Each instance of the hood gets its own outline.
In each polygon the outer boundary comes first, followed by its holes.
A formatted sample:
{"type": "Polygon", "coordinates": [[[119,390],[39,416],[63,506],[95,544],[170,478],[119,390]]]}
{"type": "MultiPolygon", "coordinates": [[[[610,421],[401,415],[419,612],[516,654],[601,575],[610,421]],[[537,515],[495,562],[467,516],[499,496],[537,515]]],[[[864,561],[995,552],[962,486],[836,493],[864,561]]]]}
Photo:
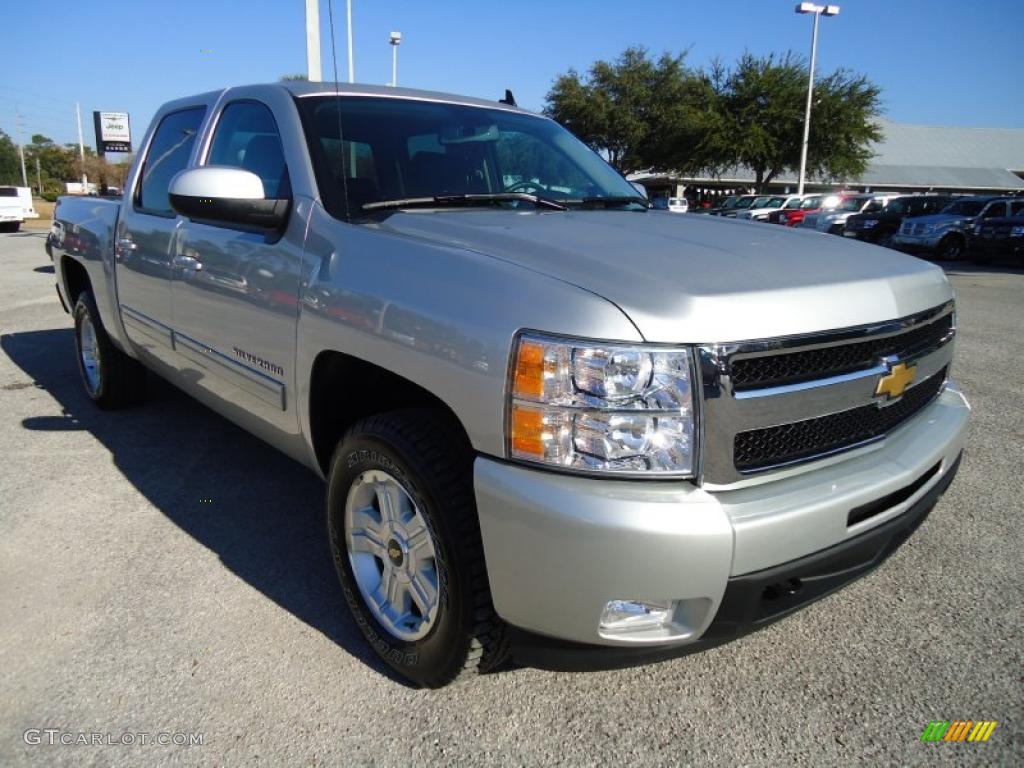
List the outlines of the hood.
{"type": "Polygon", "coordinates": [[[942,269],[895,251],[818,233],[717,217],[656,215],[648,212],[612,211],[527,212],[475,209],[455,211],[399,212],[372,226],[396,235],[459,248],[512,263],[593,292],[618,305],[648,341],[676,343],[725,342],[800,334],[889,320],[922,311],[947,301],[953,295],[942,269]]]}
{"type": "Polygon", "coordinates": [[[913,221],[915,225],[924,224],[942,224],[955,221],[970,221],[976,217],[963,214],[957,214],[937,213],[923,216],[913,217],[913,221]]]}

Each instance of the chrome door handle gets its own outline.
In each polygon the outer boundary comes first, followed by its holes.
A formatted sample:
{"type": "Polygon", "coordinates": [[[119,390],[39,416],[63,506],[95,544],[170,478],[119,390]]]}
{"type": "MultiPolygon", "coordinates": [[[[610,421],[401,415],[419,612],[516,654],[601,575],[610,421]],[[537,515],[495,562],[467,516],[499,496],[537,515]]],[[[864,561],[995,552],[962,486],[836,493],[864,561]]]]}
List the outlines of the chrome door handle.
{"type": "Polygon", "coordinates": [[[118,256],[122,256],[129,252],[137,250],[138,246],[130,237],[123,237],[116,240],[115,254],[118,256]]]}
{"type": "Polygon", "coordinates": [[[203,266],[202,262],[198,259],[190,256],[180,255],[176,255],[173,259],[173,266],[177,269],[197,271],[201,270],[203,266]]]}

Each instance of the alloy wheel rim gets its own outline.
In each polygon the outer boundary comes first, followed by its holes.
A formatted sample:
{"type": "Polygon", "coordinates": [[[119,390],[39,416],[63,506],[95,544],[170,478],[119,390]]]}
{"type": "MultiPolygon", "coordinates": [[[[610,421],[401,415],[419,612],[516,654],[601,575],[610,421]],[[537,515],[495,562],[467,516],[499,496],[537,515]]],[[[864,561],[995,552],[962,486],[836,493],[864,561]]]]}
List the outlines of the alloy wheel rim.
{"type": "Polygon", "coordinates": [[[370,470],[360,474],[353,482],[346,499],[344,526],[349,560],[354,578],[367,606],[380,624],[397,639],[410,642],[423,638],[436,623],[439,601],[437,558],[432,535],[425,517],[404,487],[390,474],[381,470],[370,470]]]}
{"type": "Polygon", "coordinates": [[[91,319],[87,316],[82,320],[80,328],[80,357],[86,385],[90,392],[94,394],[98,391],[101,378],[101,368],[100,355],[97,335],[91,319]]]}

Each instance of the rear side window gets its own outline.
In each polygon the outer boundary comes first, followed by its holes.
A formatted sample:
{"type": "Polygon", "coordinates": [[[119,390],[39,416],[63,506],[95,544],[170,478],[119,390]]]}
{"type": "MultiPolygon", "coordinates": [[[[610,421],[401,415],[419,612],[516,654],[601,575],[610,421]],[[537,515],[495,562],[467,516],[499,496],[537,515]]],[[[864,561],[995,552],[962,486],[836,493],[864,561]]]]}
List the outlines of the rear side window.
{"type": "Polygon", "coordinates": [[[230,104],[223,110],[217,125],[206,164],[237,167],[250,171],[261,178],[266,198],[277,199],[290,197],[282,143],[276,123],[268,107],[258,102],[244,101],[230,104]]]}
{"type": "Polygon", "coordinates": [[[1015,217],[1024,214],[1024,200],[1019,201],[1015,201],[1010,203],[1011,211],[1011,216],[1015,217]]]}
{"type": "Polygon", "coordinates": [[[0,197],[18,197],[18,192],[16,188],[12,187],[0,187],[0,197]]]}
{"type": "Polygon", "coordinates": [[[1001,217],[1006,216],[1006,204],[1002,202],[993,202],[985,209],[981,215],[985,219],[1001,217]]]}
{"type": "Polygon", "coordinates": [[[205,107],[196,107],[168,114],[161,121],[157,128],[141,170],[141,180],[137,188],[135,204],[140,209],[148,213],[166,216],[174,215],[169,202],[168,187],[173,176],[186,167],[200,126],[205,114],[205,107]]]}

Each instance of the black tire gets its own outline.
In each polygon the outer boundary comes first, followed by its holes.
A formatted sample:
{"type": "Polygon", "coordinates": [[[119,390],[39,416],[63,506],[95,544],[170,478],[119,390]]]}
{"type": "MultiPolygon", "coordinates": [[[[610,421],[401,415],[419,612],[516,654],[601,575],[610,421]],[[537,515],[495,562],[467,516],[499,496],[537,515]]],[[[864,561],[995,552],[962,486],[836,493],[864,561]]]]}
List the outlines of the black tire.
{"type": "Polygon", "coordinates": [[[956,235],[946,235],[940,242],[936,250],[936,254],[939,260],[948,261],[958,260],[963,256],[965,247],[965,242],[962,236],[956,235]]]}
{"type": "Polygon", "coordinates": [[[114,346],[102,325],[95,301],[90,291],[86,290],[80,294],[74,308],[75,344],[76,360],[86,394],[98,407],[108,410],[118,409],[138,404],[144,400],[146,388],[146,371],[141,364],[114,346]],[[95,356],[98,360],[96,383],[91,385],[83,354],[83,330],[87,322],[91,324],[95,337],[95,356]]]}
{"type": "Polygon", "coordinates": [[[472,451],[446,420],[431,411],[418,409],[386,413],[361,420],[346,433],[335,450],[328,475],[327,504],[328,534],[334,563],[345,598],[357,625],[382,659],[402,676],[420,686],[436,688],[466,677],[497,670],[508,662],[509,650],[506,629],[492,605],[472,485],[472,451]],[[439,592],[437,615],[428,633],[419,640],[404,641],[384,627],[368,608],[353,573],[345,535],[345,504],[354,482],[363,472],[381,470],[395,477],[426,519],[435,550],[439,592]]]}
{"type": "Polygon", "coordinates": [[[16,233],[20,230],[21,222],[14,221],[16,222],[5,222],[0,225],[0,232],[16,233]]]}

